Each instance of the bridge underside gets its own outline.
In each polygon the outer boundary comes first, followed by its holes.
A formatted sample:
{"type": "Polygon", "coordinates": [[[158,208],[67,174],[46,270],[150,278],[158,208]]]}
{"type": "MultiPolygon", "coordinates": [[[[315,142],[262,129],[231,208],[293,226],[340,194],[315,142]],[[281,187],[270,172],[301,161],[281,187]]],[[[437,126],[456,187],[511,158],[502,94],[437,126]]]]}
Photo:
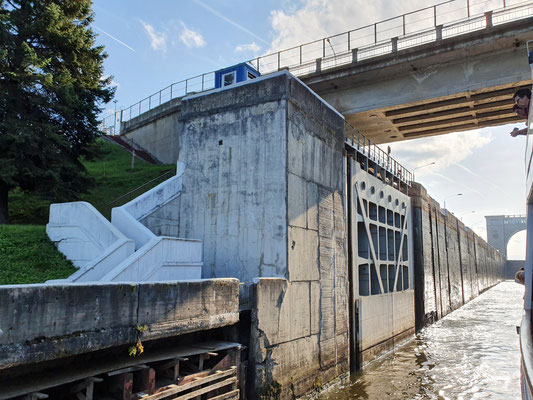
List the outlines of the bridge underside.
{"type": "Polygon", "coordinates": [[[441,98],[418,102],[411,104],[372,110],[348,115],[347,120],[377,144],[469,130],[486,127],[502,125],[521,121],[512,110],[513,103],[512,96],[520,87],[531,87],[531,82],[514,83],[477,91],[466,92],[441,98]]]}
{"type": "Polygon", "coordinates": [[[528,18],[499,27],[493,27],[470,33],[395,52],[379,57],[308,75],[302,78],[310,87],[343,114],[349,122],[377,144],[506,124],[521,121],[512,113],[513,93],[521,87],[531,87],[531,75],[525,48],[526,41],[533,39],[533,18],[528,18]]]}

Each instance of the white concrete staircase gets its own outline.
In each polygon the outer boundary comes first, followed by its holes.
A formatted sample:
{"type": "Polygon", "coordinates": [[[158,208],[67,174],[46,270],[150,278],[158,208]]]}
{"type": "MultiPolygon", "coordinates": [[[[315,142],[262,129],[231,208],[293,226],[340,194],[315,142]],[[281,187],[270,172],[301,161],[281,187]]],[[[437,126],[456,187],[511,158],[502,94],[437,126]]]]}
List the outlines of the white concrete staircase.
{"type": "Polygon", "coordinates": [[[179,162],[176,175],[124,205],[113,209],[111,223],[106,219],[89,203],[80,202],[53,204],[50,209],[50,221],[47,227],[47,234],[60,250],[79,270],[68,278],[60,281],[71,282],[104,281],[133,281],[137,282],[150,281],[200,279],[202,267],[202,242],[198,240],[156,235],[140,222],[178,197],[181,193],[184,164],[179,162]]]}

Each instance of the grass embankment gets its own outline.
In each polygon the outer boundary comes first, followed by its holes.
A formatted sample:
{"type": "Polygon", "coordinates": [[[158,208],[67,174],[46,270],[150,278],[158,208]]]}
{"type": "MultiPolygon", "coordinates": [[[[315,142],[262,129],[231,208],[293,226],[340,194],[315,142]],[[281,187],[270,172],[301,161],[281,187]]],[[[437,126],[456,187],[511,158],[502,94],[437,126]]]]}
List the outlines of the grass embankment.
{"type": "MultiPolygon", "coordinates": [[[[90,203],[103,214],[106,218],[110,219],[111,208],[119,206],[130,200],[130,197],[124,199],[120,202],[109,205],[115,199],[157,177],[161,174],[171,169],[175,169],[175,165],[153,165],[135,158],[135,167],[131,169],[131,154],[117,145],[102,139],[101,145],[105,154],[101,159],[83,163],[89,173],[95,179],[95,184],[88,193],[81,193],[79,200],[86,201],[90,203]]],[[[9,194],[9,224],[30,224],[45,225],[48,221],[50,201],[44,200],[37,196],[26,194],[15,190],[9,194]]],[[[144,188],[144,192],[161,182],[157,182],[144,188]]],[[[143,192],[139,191],[134,194],[137,196],[143,192]]],[[[165,178],[171,178],[171,174],[165,178]]]]}
{"type": "MultiPolygon", "coordinates": [[[[9,223],[14,225],[0,226],[0,284],[18,284],[43,282],[50,279],[66,278],[76,270],[69,261],[65,259],[49,240],[46,234],[44,225],[48,222],[50,202],[35,195],[27,194],[14,190],[9,195],[9,223]]],[[[64,201],[80,200],[89,202],[107,218],[110,218],[112,207],[117,207],[155,186],[160,180],[149,185],[116,203],[109,203],[132,190],[159,176],[170,169],[175,169],[175,165],[152,165],[136,158],[134,169],[131,168],[131,154],[116,144],[103,140],[101,144],[105,155],[100,159],[84,163],[87,170],[94,179],[95,184],[88,193],[81,193],[79,199],[65,199],[64,201]]],[[[163,179],[171,178],[171,173],[163,179]]]]}
{"type": "Polygon", "coordinates": [[[0,285],[38,283],[51,279],[57,279],[66,278],[76,271],[75,267],[57,250],[46,234],[44,226],[22,225],[0,225],[0,285]]]}

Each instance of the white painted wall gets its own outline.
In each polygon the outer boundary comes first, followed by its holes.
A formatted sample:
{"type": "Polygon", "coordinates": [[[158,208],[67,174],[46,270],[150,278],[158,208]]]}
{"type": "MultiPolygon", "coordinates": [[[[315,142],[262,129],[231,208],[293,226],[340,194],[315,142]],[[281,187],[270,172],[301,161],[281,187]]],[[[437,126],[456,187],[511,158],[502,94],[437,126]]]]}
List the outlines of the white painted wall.
{"type": "Polygon", "coordinates": [[[71,281],[77,281],[97,280],[134,252],[134,242],[127,238],[106,219],[91,205],[86,202],[70,202],[72,203],[52,204],[50,208],[50,217],[46,229],[49,238],[54,242],[60,251],[80,269],[67,280],[71,281]]]}
{"type": "Polygon", "coordinates": [[[139,221],[149,216],[161,207],[181,195],[182,185],[182,176],[185,170],[185,164],[178,161],[176,175],[160,184],[120,207],[113,208],[112,213],[112,224],[125,235],[135,241],[136,251],[157,236],[139,221]]]}
{"type": "Polygon", "coordinates": [[[103,277],[104,281],[153,281],[174,280],[201,279],[202,259],[202,242],[198,240],[183,239],[170,237],[155,237],[103,277]]]}

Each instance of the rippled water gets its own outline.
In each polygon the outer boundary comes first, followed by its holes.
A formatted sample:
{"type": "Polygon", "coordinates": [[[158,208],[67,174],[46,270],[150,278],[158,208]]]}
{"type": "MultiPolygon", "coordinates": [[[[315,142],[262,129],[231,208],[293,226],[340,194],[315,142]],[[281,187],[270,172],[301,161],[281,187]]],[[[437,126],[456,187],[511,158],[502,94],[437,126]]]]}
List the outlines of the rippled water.
{"type": "Polygon", "coordinates": [[[507,280],[489,290],[459,309],[417,334],[415,339],[393,353],[371,364],[361,373],[353,374],[346,384],[332,388],[321,396],[320,400],[378,399],[520,399],[519,370],[520,353],[516,326],[520,324],[522,309],[523,286],[507,280]]]}

